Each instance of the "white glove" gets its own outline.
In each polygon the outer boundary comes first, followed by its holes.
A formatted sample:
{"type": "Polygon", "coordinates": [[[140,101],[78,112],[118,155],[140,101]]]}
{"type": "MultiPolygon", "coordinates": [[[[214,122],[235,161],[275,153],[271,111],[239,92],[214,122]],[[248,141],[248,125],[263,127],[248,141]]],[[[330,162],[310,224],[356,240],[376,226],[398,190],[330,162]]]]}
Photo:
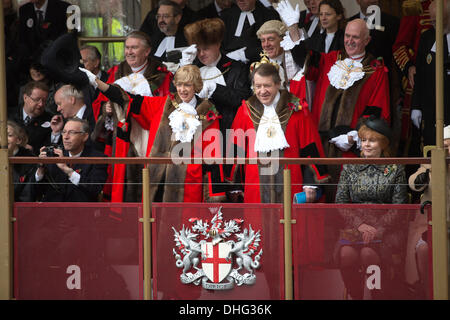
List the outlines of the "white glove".
{"type": "Polygon", "coordinates": [[[203,83],[203,87],[199,94],[197,95],[201,98],[204,99],[208,99],[211,97],[215,90],[217,86],[215,82],[213,81],[207,81],[203,83]]]}
{"type": "Polygon", "coordinates": [[[417,127],[419,130],[421,126],[422,116],[422,111],[417,109],[413,109],[411,113],[411,119],[415,127],[417,127]]]}
{"type": "Polygon", "coordinates": [[[349,143],[347,134],[342,134],[344,135],[341,135],[331,139],[329,142],[336,145],[339,149],[343,151],[347,151],[352,147],[353,143],[349,143]]]}
{"type": "Polygon", "coordinates": [[[96,89],[97,89],[98,85],[96,81],[97,77],[93,73],[86,69],[79,67],[80,70],[86,74],[89,80],[89,83],[96,89]]]}
{"type": "Polygon", "coordinates": [[[285,35],[280,43],[280,45],[284,50],[285,51],[291,50],[292,49],[302,41],[305,40],[305,39],[301,30],[300,29],[301,37],[298,41],[294,42],[291,37],[289,31],[286,32],[285,35]]]}
{"type": "Polygon", "coordinates": [[[279,14],[279,15],[285,24],[289,27],[295,24],[298,24],[300,16],[300,11],[299,4],[296,5],[295,10],[292,6],[288,0],[283,0],[277,5],[276,10],[279,14]]]}
{"type": "Polygon", "coordinates": [[[179,63],[167,62],[163,62],[163,63],[167,68],[167,70],[174,74],[175,74],[178,69],[179,69],[180,65],[179,63]]]}
{"type": "Polygon", "coordinates": [[[180,61],[180,67],[183,66],[192,64],[195,59],[197,55],[197,51],[196,44],[192,44],[192,45],[182,51],[182,57],[180,61]]]}
{"type": "Polygon", "coordinates": [[[348,132],[347,135],[348,137],[352,137],[353,141],[357,144],[357,148],[360,149],[361,149],[361,141],[359,137],[358,132],[355,130],[348,132]]]}
{"type": "Polygon", "coordinates": [[[243,63],[248,63],[249,60],[246,58],[245,53],[246,47],[244,47],[237,50],[230,52],[227,54],[225,55],[231,59],[238,61],[245,62],[243,63]]]}

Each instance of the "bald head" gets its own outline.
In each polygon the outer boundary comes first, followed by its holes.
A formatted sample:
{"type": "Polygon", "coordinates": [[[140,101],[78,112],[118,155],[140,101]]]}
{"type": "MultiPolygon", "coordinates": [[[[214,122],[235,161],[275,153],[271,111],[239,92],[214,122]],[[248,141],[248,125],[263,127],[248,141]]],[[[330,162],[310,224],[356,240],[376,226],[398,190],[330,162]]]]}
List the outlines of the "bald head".
{"type": "Polygon", "coordinates": [[[354,19],[348,23],[345,30],[344,43],[345,48],[346,52],[349,56],[356,56],[360,55],[364,53],[366,47],[370,41],[371,37],[370,36],[370,32],[365,21],[361,19],[354,19]]]}

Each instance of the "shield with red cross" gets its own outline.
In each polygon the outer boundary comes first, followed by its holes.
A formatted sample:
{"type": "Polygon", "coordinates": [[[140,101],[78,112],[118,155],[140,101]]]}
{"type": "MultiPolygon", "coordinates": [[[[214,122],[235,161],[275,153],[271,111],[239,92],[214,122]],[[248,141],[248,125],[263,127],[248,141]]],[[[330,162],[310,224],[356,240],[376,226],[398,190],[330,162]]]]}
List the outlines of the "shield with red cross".
{"type": "Polygon", "coordinates": [[[227,260],[227,258],[231,249],[231,244],[227,243],[220,243],[213,245],[213,242],[209,242],[201,244],[201,250],[206,254],[206,259],[202,261],[202,268],[208,279],[215,283],[220,283],[230,273],[232,265],[232,260],[227,260]]]}

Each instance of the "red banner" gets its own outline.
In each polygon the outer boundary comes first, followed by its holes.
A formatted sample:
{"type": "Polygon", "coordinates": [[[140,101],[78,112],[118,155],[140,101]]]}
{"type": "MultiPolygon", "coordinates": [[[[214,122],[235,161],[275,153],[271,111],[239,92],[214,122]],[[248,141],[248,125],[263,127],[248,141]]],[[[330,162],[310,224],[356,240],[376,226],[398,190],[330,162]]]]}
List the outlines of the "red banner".
{"type": "Polygon", "coordinates": [[[14,231],[14,290],[16,299],[81,299],[86,300],[109,299],[142,299],[142,287],[143,281],[142,270],[141,227],[139,221],[142,212],[140,204],[70,203],[15,203],[14,210],[16,219],[14,231]],[[122,219],[113,219],[119,214],[122,219]]]}
{"type": "Polygon", "coordinates": [[[153,227],[153,289],[154,299],[213,300],[217,299],[236,300],[240,299],[253,300],[277,300],[284,298],[284,276],[283,225],[279,223],[283,212],[281,205],[265,204],[242,205],[244,204],[170,204],[154,203],[152,215],[155,220],[153,227]]]}
{"type": "Polygon", "coordinates": [[[297,222],[293,227],[293,243],[294,283],[295,299],[319,300],[350,299],[386,299],[391,300],[402,299],[432,299],[431,234],[426,214],[420,214],[420,205],[362,205],[352,204],[348,205],[328,204],[303,204],[293,206],[293,217],[297,222]]]}

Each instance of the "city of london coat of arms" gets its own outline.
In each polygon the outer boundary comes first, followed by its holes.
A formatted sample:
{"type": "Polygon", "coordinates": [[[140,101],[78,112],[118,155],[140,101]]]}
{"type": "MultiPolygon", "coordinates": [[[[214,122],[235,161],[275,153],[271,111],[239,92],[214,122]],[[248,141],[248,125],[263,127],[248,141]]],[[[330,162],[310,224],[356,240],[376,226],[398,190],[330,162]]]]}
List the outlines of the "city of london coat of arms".
{"type": "Polygon", "coordinates": [[[202,285],[203,288],[213,290],[226,290],[243,285],[253,285],[256,281],[254,270],[259,268],[263,250],[259,247],[261,239],[260,231],[253,230],[251,226],[241,230],[244,220],[238,219],[224,221],[222,215],[221,208],[210,208],[210,212],[214,215],[211,221],[204,221],[197,218],[189,218],[192,228],[183,226],[179,231],[172,227],[176,246],[173,250],[177,268],[182,268],[180,279],[183,284],[202,285]]]}

